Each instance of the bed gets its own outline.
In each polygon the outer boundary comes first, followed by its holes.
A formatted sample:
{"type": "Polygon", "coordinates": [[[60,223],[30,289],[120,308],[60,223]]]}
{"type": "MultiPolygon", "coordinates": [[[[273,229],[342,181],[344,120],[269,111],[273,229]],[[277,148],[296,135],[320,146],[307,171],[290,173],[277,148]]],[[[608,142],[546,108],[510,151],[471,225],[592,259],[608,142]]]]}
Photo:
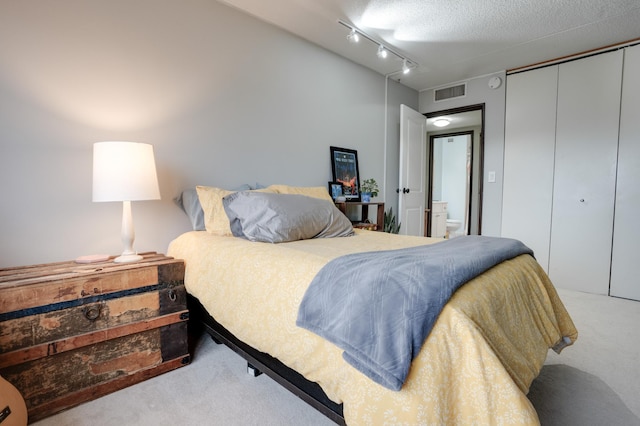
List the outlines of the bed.
{"type": "MultiPolygon", "coordinates": [[[[351,229],[349,236],[295,239],[277,244],[233,236],[234,216],[222,202],[235,192],[199,187],[199,199],[203,211],[206,231],[189,231],[170,243],[168,254],[186,262],[185,285],[195,304],[206,311],[203,318],[212,335],[272,374],[276,379],[338,423],[358,424],[539,424],[536,412],[526,396],[530,385],[541,369],[549,349],[559,350],[577,340],[577,331],[547,276],[532,256],[523,254],[502,262],[469,281],[456,291],[440,313],[427,338],[412,362],[407,376],[400,390],[392,390],[377,383],[344,360],[343,349],[310,331],[296,325],[301,303],[312,281],[329,262],[352,253],[389,251],[441,243],[441,240],[351,229]]],[[[271,191],[321,199],[326,192],[281,186],[271,191]]],[[[264,217],[259,208],[250,208],[251,214],[264,217]]],[[[278,226],[291,227],[290,222],[278,226]]]]}

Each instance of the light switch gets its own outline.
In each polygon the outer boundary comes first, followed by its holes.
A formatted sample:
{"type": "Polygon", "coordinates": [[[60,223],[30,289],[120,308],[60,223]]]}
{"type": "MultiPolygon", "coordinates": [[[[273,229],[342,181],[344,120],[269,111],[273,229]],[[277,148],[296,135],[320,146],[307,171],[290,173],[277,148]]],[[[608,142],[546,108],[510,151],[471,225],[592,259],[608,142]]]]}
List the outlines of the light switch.
{"type": "Polygon", "coordinates": [[[488,182],[491,183],[495,183],[496,181],[496,172],[494,171],[489,171],[488,174],[488,182]]]}

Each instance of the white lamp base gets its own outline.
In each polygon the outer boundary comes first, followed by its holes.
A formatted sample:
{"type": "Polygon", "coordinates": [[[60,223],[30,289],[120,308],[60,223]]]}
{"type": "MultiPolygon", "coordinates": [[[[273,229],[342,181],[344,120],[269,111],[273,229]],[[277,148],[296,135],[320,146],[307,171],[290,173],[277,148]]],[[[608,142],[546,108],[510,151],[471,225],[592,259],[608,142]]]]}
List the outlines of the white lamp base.
{"type": "Polygon", "coordinates": [[[124,247],[122,254],[118,257],[114,259],[114,263],[124,263],[140,261],[144,258],[137,254],[133,249],[133,244],[135,236],[132,217],[131,202],[129,201],[123,201],[123,206],[122,229],[121,236],[124,247]]]}
{"type": "Polygon", "coordinates": [[[128,254],[126,255],[124,254],[118,257],[116,257],[113,261],[116,263],[126,263],[139,261],[143,259],[143,257],[139,255],[135,254],[128,254]]]}

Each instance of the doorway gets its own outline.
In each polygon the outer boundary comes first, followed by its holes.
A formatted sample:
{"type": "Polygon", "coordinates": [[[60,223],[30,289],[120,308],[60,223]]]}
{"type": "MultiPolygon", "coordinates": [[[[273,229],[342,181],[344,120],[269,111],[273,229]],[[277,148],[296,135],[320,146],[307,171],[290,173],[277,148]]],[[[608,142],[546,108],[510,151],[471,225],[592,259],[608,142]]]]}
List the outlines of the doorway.
{"type": "Polygon", "coordinates": [[[427,117],[427,130],[428,152],[426,178],[427,193],[424,236],[436,236],[481,235],[482,200],[484,105],[484,103],[423,114],[427,117]],[[438,119],[447,125],[441,128],[433,124],[438,119]]]}

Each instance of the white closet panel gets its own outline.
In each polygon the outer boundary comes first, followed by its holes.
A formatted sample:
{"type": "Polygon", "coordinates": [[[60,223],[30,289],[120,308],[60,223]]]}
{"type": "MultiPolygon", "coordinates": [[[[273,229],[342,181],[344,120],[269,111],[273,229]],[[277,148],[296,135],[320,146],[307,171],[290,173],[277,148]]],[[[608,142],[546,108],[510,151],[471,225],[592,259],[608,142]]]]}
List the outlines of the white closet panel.
{"type": "Polygon", "coordinates": [[[555,141],[558,65],[507,76],[507,82],[503,206],[501,236],[520,239],[534,251],[536,258],[543,268],[548,272],[552,203],[555,141]]]}
{"type": "Polygon", "coordinates": [[[559,65],[556,147],[549,276],[557,287],[608,295],[610,274],[618,135],[623,51],[616,51],[559,65]]]}
{"type": "Polygon", "coordinates": [[[640,281],[639,277],[640,253],[640,116],[640,45],[625,49],[622,91],[617,184],[610,292],[610,295],[640,300],[640,281]]]}

